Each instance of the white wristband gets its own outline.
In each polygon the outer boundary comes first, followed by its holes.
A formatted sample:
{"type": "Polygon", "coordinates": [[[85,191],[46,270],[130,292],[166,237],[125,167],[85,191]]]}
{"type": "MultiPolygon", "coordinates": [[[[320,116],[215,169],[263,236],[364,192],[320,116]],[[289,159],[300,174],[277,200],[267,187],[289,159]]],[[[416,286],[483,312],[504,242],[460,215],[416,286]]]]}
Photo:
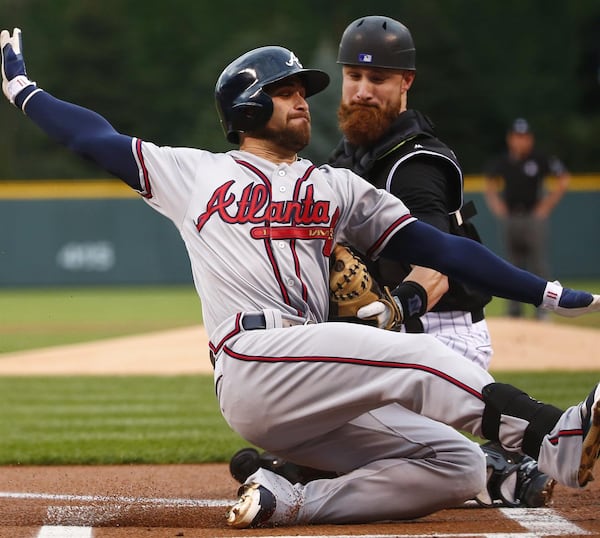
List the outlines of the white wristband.
{"type": "Polygon", "coordinates": [[[7,90],[10,102],[14,104],[15,98],[25,87],[36,84],[23,75],[18,75],[18,76],[9,81],[6,85],[7,90]]]}
{"type": "Polygon", "coordinates": [[[21,107],[23,113],[26,114],[26,112],[25,108],[30,99],[36,94],[36,93],[44,91],[40,88],[37,88],[31,92],[25,99],[22,104],[21,107]]]}
{"type": "Polygon", "coordinates": [[[540,306],[544,309],[549,310],[555,310],[558,306],[560,298],[562,294],[563,287],[561,286],[559,281],[555,281],[553,282],[548,282],[544,291],[544,294],[542,302],[540,306]]]}

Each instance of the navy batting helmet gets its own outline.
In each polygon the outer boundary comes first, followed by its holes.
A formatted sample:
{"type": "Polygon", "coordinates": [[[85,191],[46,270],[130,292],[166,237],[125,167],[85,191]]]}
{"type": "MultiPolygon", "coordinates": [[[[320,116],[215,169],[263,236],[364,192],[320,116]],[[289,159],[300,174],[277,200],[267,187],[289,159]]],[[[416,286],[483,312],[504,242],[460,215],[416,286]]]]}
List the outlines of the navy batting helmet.
{"type": "Polygon", "coordinates": [[[326,88],[329,83],[329,76],[323,71],[312,69],[304,69],[293,52],[285,48],[277,46],[266,46],[249,51],[229,64],[218,78],[215,89],[215,99],[220,121],[229,142],[239,144],[239,133],[255,130],[265,125],[273,113],[273,104],[271,98],[264,90],[265,86],[297,74],[301,79],[306,91],[306,97],[316,94],[326,88]]]}
{"type": "Polygon", "coordinates": [[[348,25],[342,36],[339,47],[337,63],[351,65],[386,68],[402,70],[416,70],[415,62],[416,52],[411,34],[407,27],[395,20],[384,16],[366,16],[358,19],[348,25]]]}

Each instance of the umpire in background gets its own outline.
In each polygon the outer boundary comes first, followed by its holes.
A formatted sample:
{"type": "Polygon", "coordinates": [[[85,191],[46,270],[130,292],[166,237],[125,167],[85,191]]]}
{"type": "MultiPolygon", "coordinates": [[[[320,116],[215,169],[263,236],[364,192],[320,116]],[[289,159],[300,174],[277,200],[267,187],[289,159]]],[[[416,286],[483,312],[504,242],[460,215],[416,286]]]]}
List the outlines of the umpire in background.
{"type": "MultiPolygon", "coordinates": [[[[564,194],[568,187],[570,176],[566,168],[558,158],[546,155],[535,147],[535,137],[528,122],[523,118],[517,118],[510,126],[506,135],[507,151],[496,157],[486,164],[484,172],[486,180],[486,201],[491,211],[501,222],[507,258],[515,265],[545,278],[550,274],[547,258],[547,240],[549,216],[564,194]],[[548,176],[555,176],[557,186],[551,190],[546,189],[545,183],[548,176]]],[[[522,317],[522,304],[508,301],[508,315],[512,317],[522,317]]],[[[537,320],[546,319],[548,314],[538,308],[535,314],[537,320]]]]}
{"type": "MultiPolygon", "coordinates": [[[[338,59],[343,71],[343,86],[338,118],[343,137],[329,159],[330,165],[349,168],[379,188],[385,189],[402,200],[414,216],[446,232],[480,241],[476,228],[469,220],[476,212],[473,202],[463,203],[463,174],[455,153],[444,143],[437,138],[433,124],[427,116],[417,110],[407,108],[407,97],[416,75],[416,50],[409,28],[395,20],[381,15],[358,18],[346,28],[340,41],[338,59]]],[[[405,316],[403,330],[414,333],[427,332],[467,358],[487,369],[492,355],[491,341],[483,309],[492,298],[453,279],[448,279],[449,288],[439,301],[422,316],[405,316]]],[[[541,506],[547,503],[552,493],[552,484],[548,476],[540,473],[531,457],[521,460],[503,452],[498,447],[487,444],[485,449],[489,465],[495,472],[488,482],[488,492],[483,492],[477,499],[481,504],[488,505],[499,501],[506,506],[541,506]],[[500,487],[500,483],[514,474],[518,474],[515,489],[500,487]]],[[[426,289],[431,288],[424,276],[433,282],[441,276],[431,269],[413,268],[381,257],[369,268],[377,282],[393,289],[401,282],[416,281],[426,289]]]]}

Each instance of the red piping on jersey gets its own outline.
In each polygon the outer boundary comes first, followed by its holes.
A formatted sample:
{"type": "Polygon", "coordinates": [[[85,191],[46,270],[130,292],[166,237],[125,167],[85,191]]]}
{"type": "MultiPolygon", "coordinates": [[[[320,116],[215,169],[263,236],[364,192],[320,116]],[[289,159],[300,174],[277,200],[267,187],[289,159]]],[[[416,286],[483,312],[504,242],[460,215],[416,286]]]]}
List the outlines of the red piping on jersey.
{"type": "Polygon", "coordinates": [[[284,283],[277,263],[275,259],[273,251],[272,246],[268,238],[263,241],[263,242],[274,273],[275,278],[279,285],[283,300],[287,305],[291,306],[291,301],[288,293],[284,283]]]}
{"type": "MultiPolygon", "coordinates": [[[[290,241],[290,245],[294,261],[295,273],[297,277],[301,284],[302,290],[302,298],[305,303],[307,303],[308,297],[308,292],[307,287],[303,280],[301,275],[300,262],[296,248],[296,240],[294,239],[290,241]]],[[[298,312],[298,315],[301,316],[303,312],[298,312]]]]}
{"type": "Polygon", "coordinates": [[[152,198],[153,194],[152,193],[149,177],[149,175],[144,159],[142,151],[142,142],[140,139],[136,139],[136,152],[138,159],[140,163],[144,183],[143,187],[143,191],[141,195],[146,198],[152,198]]]}
{"type": "Polygon", "coordinates": [[[383,242],[402,224],[406,221],[414,217],[409,214],[403,216],[398,219],[389,227],[387,229],[374,244],[367,252],[366,254],[368,258],[372,257],[374,252],[378,250],[383,242]]]}
{"type": "Polygon", "coordinates": [[[266,185],[271,189],[271,184],[269,179],[268,178],[262,171],[251,164],[245,161],[237,159],[234,159],[236,163],[247,168],[256,174],[259,178],[263,180],[266,185]]]}
{"type": "Polygon", "coordinates": [[[329,363],[350,364],[373,367],[416,370],[431,374],[445,380],[480,400],[483,401],[483,397],[481,393],[447,374],[436,369],[418,364],[408,363],[400,363],[388,361],[379,361],[349,357],[317,356],[287,357],[277,357],[253,356],[239,353],[224,345],[223,352],[234,359],[249,362],[278,363],[298,363],[302,362],[315,363],[329,363]]]}
{"type": "Polygon", "coordinates": [[[548,438],[549,442],[553,445],[557,445],[561,438],[574,437],[583,437],[583,429],[572,429],[570,430],[560,430],[555,436],[548,438]]]}
{"type": "MultiPolygon", "coordinates": [[[[300,183],[308,179],[308,178],[317,167],[314,165],[310,165],[307,169],[304,174],[300,179],[299,177],[299,183],[297,184],[297,188],[300,183]]],[[[298,190],[295,194],[296,197],[298,193],[298,190]]]]}
{"type": "MultiPolygon", "coordinates": [[[[294,259],[295,271],[296,275],[302,286],[302,299],[306,304],[308,300],[308,290],[306,285],[302,278],[301,273],[300,262],[296,248],[296,241],[291,239],[290,244],[294,259]]],[[[309,177],[316,168],[314,165],[308,167],[303,176],[297,180],[294,188],[293,199],[297,201],[299,200],[301,187],[307,181],[309,177]]],[[[330,228],[331,238],[333,238],[333,227],[330,228]]]]}
{"type": "Polygon", "coordinates": [[[234,329],[227,334],[220,340],[216,346],[209,341],[209,348],[214,354],[218,353],[226,341],[237,334],[241,332],[241,326],[240,322],[241,318],[241,313],[238,313],[235,318],[234,329]]]}

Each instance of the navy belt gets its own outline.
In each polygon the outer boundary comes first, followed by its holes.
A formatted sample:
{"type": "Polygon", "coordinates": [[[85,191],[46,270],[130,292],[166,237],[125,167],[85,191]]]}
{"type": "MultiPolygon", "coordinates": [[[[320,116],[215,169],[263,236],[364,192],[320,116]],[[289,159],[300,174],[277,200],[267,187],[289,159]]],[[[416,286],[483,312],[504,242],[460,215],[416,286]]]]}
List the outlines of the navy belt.
{"type": "MultiPolygon", "coordinates": [[[[248,314],[242,314],[241,325],[244,330],[253,330],[266,329],[267,325],[265,317],[263,313],[252,313],[248,314]]],[[[281,318],[282,322],[282,327],[284,328],[315,323],[313,321],[283,314],[281,318]]]]}
{"type": "Polygon", "coordinates": [[[244,314],[242,317],[241,324],[244,330],[251,330],[266,329],[266,321],[264,315],[258,313],[256,314],[244,314]]]}

